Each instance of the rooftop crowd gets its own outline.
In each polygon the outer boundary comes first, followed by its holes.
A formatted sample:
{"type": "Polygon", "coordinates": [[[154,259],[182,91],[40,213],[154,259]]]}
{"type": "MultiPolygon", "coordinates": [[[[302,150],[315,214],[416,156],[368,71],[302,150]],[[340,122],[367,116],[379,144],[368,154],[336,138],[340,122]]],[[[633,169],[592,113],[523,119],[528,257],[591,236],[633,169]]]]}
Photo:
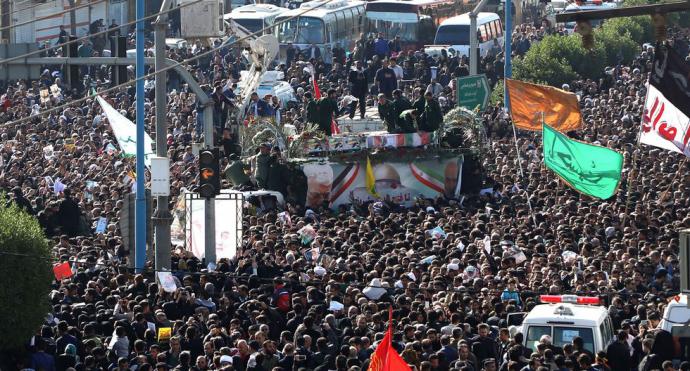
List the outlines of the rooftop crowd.
{"type": "MultiPolygon", "coordinates": [[[[688,362],[676,363],[670,333],[656,329],[665,306],[679,290],[678,229],[690,227],[690,183],[687,161],[680,155],[636,144],[653,49],[644,49],[630,66],[612,66],[601,81],[578,80],[562,87],[578,94],[586,124],[577,137],[621,151],[625,157],[623,180],[615,197],[602,202],[577,194],[541,164],[540,134],[520,132],[515,146],[509,121],[498,104],[482,115],[489,136],[490,154],[481,159],[489,193],[465,195],[464,200],[427,200],[406,211],[378,204],[337,214],[289,203],[290,224],[279,219],[275,212],[245,216],[243,246],[236,260],[219,262],[214,272],[205,270],[198,260],[174,246],[173,271],[179,282],[176,292],[165,292],[156,282],[152,272],[134,274],[124,266],[131,254],[123,245],[119,224],[124,196],[131,191],[133,161],[119,156],[113,134],[95,99],[67,106],[62,111],[15,124],[15,120],[71,101],[83,94],[63,84],[58,68],[50,65],[37,81],[6,81],[0,97],[0,186],[8,198],[36,217],[52,241],[54,261],[80,260],[74,277],[53,283],[51,319],[27,343],[28,355],[15,357],[16,369],[53,370],[250,370],[254,371],[367,370],[370,355],[385,332],[389,306],[393,306],[394,345],[405,361],[417,370],[690,370],[688,362]],[[574,293],[603,297],[615,326],[616,340],[603,352],[592,354],[577,340],[558,348],[545,336],[533,350],[521,345],[524,334],[508,332],[507,313],[531,310],[540,293],[574,293]],[[303,244],[296,232],[307,223],[314,226],[318,234],[310,244],[303,244]],[[62,89],[41,102],[40,90],[55,84],[62,89]],[[433,238],[427,231],[439,226],[447,233],[445,238],[433,238]],[[104,233],[94,233],[100,216],[109,221],[104,233]],[[172,328],[169,339],[158,339],[158,328],[172,328]],[[527,259],[504,253],[515,245],[527,259]],[[492,250],[485,251],[483,241],[488,235],[492,250]]],[[[375,79],[380,66],[393,60],[403,71],[395,80],[415,80],[395,86],[411,101],[428,91],[445,113],[453,104],[452,78],[468,74],[466,60],[450,56],[434,59],[418,53],[368,53],[365,46],[330,64],[314,59],[317,74],[343,107],[344,96],[358,95],[372,107],[380,92],[386,101],[395,89],[375,79]],[[365,91],[358,91],[346,72],[359,63],[367,70],[365,91]],[[440,68],[433,79],[431,64],[440,68]]],[[[197,162],[190,145],[201,136],[199,105],[186,86],[171,73],[168,97],[168,153],[171,160],[171,200],[196,182],[197,162]]],[[[188,68],[216,102],[214,118],[222,125],[234,102],[223,90],[229,78],[233,83],[247,66],[231,47],[192,63],[188,68]]],[[[283,122],[301,127],[308,120],[309,76],[298,66],[310,56],[298,56],[283,68],[300,102],[290,107],[276,106],[283,122]]],[[[134,88],[106,95],[113,106],[134,121],[134,88]]],[[[516,55],[549,31],[523,24],[515,34],[516,55]]],[[[482,69],[493,83],[502,77],[502,51],[482,59],[482,69]]],[[[153,92],[147,89],[146,131],[155,135],[153,92]]],[[[195,44],[187,50],[169,50],[169,57],[180,61],[206,49],[195,44]]],[[[108,78],[105,67],[88,68],[89,80],[104,86],[108,78]]],[[[688,43],[688,30],[673,30],[677,43],[688,43]]]]}

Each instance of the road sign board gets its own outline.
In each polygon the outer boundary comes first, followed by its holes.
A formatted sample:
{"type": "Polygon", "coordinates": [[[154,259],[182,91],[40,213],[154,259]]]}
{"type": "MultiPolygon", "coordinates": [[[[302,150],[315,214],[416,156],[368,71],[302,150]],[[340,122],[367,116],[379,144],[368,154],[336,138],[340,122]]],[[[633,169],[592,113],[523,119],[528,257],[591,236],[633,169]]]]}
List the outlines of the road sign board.
{"type": "Polygon", "coordinates": [[[488,81],[485,75],[481,74],[482,75],[469,76],[458,78],[456,81],[457,101],[457,105],[474,111],[479,105],[479,110],[484,110],[488,103],[491,92],[489,86],[488,81]]]}

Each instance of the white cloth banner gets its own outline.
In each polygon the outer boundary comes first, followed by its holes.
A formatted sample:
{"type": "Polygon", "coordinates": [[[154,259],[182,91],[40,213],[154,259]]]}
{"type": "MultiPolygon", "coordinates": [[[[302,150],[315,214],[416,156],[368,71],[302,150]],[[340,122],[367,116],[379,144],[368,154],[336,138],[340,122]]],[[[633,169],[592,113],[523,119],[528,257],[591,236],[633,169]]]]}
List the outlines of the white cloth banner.
{"type": "Polygon", "coordinates": [[[640,138],[640,143],[658,147],[671,151],[684,154],[686,156],[690,157],[690,122],[690,118],[678,109],[668,100],[667,100],[658,89],[649,83],[642,121],[642,128],[640,138]]]}
{"type": "MultiPolygon", "coordinates": [[[[98,101],[107,117],[113,132],[122,151],[124,152],[125,156],[136,156],[136,125],[112,107],[112,106],[99,96],[96,97],[98,101]]],[[[150,168],[150,159],[155,155],[152,148],[152,139],[149,135],[145,133],[144,142],[145,165],[150,168]]]]}

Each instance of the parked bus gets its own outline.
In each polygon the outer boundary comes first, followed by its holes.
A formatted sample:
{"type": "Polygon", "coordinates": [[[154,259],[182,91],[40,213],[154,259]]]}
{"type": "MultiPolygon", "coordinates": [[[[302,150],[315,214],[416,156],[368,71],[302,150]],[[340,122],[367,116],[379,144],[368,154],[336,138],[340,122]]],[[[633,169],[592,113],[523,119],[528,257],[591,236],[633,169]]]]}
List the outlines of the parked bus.
{"type": "Polygon", "coordinates": [[[445,20],[462,12],[471,10],[471,6],[461,1],[447,0],[380,0],[367,2],[365,17],[365,30],[370,33],[383,33],[386,39],[392,40],[399,35],[404,49],[413,48],[417,50],[426,44],[432,43],[438,26],[445,20]]]}
{"type": "Polygon", "coordinates": [[[365,10],[365,2],[356,0],[344,0],[336,1],[322,5],[322,1],[314,0],[302,4],[299,8],[287,11],[276,18],[276,24],[274,33],[278,38],[280,45],[279,61],[284,61],[286,57],[285,53],[288,43],[292,43],[294,47],[301,50],[309,48],[313,44],[319,49],[321,58],[326,61],[330,61],[332,57],[331,49],[336,45],[352,51],[355,41],[362,31],[362,24],[359,20],[363,18],[365,10]],[[305,9],[314,9],[303,14],[305,9]]]}
{"type": "Polygon", "coordinates": [[[224,4],[226,12],[227,11],[232,11],[242,6],[255,4],[257,2],[254,0],[224,0],[224,4]]]}
{"type": "Polygon", "coordinates": [[[261,34],[271,33],[273,29],[266,29],[272,27],[277,16],[287,11],[288,9],[269,4],[256,4],[238,7],[231,12],[224,15],[224,19],[227,20],[231,19],[241,26],[252,33],[260,31],[265,28],[265,31],[261,34]]]}
{"type": "MultiPolygon", "coordinates": [[[[425,52],[432,55],[440,54],[442,49],[446,49],[450,54],[454,53],[461,55],[469,56],[470,42],[470,23],[469,12],[449,19],[448,19],[441,24],[437,30],[433,45],[425,47],[425,52]]],[[[503,36],[504,32],[502,23],[497,13],[480,12],[477,17],[477,26],[476,30],[478,37],[478,43],[480,55],[485,56],[494,44],[494,39],[498,40],[498,45],[503,46],[503,36]]]]}

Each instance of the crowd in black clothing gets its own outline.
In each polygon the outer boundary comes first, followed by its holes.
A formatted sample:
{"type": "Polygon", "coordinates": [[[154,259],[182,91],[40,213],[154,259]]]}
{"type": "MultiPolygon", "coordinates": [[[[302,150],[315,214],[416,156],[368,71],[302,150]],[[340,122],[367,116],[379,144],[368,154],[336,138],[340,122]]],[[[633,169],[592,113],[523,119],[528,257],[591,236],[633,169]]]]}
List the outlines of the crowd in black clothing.
{"type": "MultiPolygon", "coordinates": [[[[644,50],[630,66],[613,66],[601,81],[577,80],[565,87],[579,96],[586,125],[575,134],[587,142],[609,147],[624,153],[624,179],[614,199],[596,201],[572,191],[542,165],[540,134],[520,132],[515,145],[510,122],[499,104],[481,116],[489,134],[490,154],[481,159],[490,192],[465,195],[464,200],[421,200],[410,210],[391,209],[380,203],[338,214],[288,202],[289,222],[273,213],[244,216],[242,249],[235,260],[222,260],[212,272],[179,246],[174,246],[173,268],[177,289],[166,292],[150,272],[136,275],[124,267],[131,254],[123,245],[119,223],[125,195],[132,191],[133,161],[120,156],[112,132],[96,100],[68,105],[60,112],[17,124],[13,121],[80,97],[49,70],[39,81],[20,81],[4,87],[0,98],[1,188],[12,192],[7,197],[38,218],[53,243],[54,260],[74,262],[76,275],[53,284],[51,316],[31,342],[29,356],[17,358],[15,367],[50,370],[250,370],[254,371],[363,370],[386,328],[388,308],[393,305],[394,345],[406,362],[419,370],[689,370],[688,363],[674,364],[673,339],[657,327],[667,301],[679,291],[678,229],[690,227],[690,182],[687,162],[677,154],[635,144],[644,98],[644,85],[651,66],[652,50],[644,50]],[[523,335],[508,332],[507,314],[534,307],[539,293],[602,295],[618,335],[605,352],[591,354],[576,337],[571,344],[553,344],[547,336],[536,346],[524,346],[523,335]],[[40,90],[55,83],[62,91],[41,102],[40,90]],[[317,232],[312,241],[304,241],[297,232],[308,224],[317,232]],[[104,233],[93,233],[101,217],[108,221],[104,233]],[[446,237],[436,238],[429,232],[439,226],[446,237]],[[490,251],[483,248],[485,236],[490,240],[490,251]],[[514,251],[524,254],[526,259],[516,260],[514,251]],[[170,337],[160,335],[170,327],[170,337]]],[[[355,50],[348,59],[331,62],[311,61],[322,83],[340,100],[351,94],[370,105],[380,92],[385,98],[397,88],[411,102],[427,91],[445,112],[453,105],[453,77],[468,74],[466,59],[443,55],[438,61],[418,51],[396,55],[402,74],[393,90],[376,76],[384,59],[355,50]],[[349,71],[360,62],[368,83],[349,71]],[[439,67],[434,78],[431,65],[439,67]]],[[[201,112],[194,95],[173,75],[168,96],[168,153],[171,160],[171,200],[196,182],[197,160],[190,145],[201,136],[201,112]]],[[[236,50],[229,47],[188,66],[209,94],[236,81],[247,66],[236,50]]],[[[303,56],[282,67],[299,100],[312,91],[303,56]]],[[[129,119],[135,118],[132,89],[104,96],[129,119]]],[[[302,128],[308,114],[305,104],[277,108],[285,122],[302,128]]],[[[482,68],[493,82],[501,78],[502,54],[483,59],[482,68]]],[[[153,134],[155,105],[150,90],[145,108],[147,132],[153,134]]],[[[169,50],[169,57],[177,61],[206,49],[197,43],[186,50],[169,50]]],[[[90,77],[103,86],[108,69],[99,66],[90,77]]],[[[542,30],[530,26],[526,38],[536,43],[542,30]]],[[[676,32],[687,43],[687,29],[676,32]]]]}

